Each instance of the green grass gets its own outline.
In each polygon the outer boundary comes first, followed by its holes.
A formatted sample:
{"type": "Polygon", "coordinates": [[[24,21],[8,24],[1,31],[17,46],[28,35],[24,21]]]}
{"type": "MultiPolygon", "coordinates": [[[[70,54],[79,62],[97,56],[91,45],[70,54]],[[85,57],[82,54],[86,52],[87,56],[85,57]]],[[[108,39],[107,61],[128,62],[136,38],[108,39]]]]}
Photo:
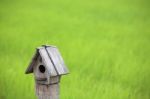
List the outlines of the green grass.
{"type": "Polygon", "coordinates": [[[25,75],[24,73],[31,58],[35,50],[35,48],[43,44],[49,44],[56,45],[59,49],[70,71],[69,75],[62,77],[61,84],[61,99],[150,99],[150,27],[150,6],[149,8],[150,1],[146,0],[1,0],[0,3],[0,64],[1,62],[0,71],[0,99],[36,99],[34,88],[34,80],[32,75],[25,75]]]}

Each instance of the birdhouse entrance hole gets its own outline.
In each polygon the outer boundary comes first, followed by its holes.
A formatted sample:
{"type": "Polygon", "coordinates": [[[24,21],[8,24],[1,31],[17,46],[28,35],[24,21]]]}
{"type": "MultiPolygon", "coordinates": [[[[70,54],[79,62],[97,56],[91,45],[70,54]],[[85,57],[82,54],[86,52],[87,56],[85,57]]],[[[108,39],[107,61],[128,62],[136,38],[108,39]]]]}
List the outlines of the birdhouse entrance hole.
{"type": "Polygon", "coordinates": [[[46,72],[45,71],[45,67],[42,65],[39,66],[39,71],[42,73],[46,72]]]}

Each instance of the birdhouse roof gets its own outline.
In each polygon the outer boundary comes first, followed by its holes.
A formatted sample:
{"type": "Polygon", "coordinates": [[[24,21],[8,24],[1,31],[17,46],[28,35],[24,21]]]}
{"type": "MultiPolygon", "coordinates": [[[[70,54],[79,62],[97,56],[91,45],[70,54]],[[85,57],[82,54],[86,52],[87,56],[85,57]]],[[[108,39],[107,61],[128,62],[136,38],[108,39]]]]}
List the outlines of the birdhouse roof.
{"type": "Polygon", "coordinates": [[[33,67],[34,67],[39,56],[41,56],[42,60],[42,62],[43,62],[45,66],[48,71],[48,74],[51,76],[63,75],[69,73],[69,72],[64,62],[62,57],[61,56],[60,52],[58,51],[57,47],[53,46],[50,46],[44,45],[42,46],[37,48],[37,49],[34,56],[33,57],[26,71],[26,74],[33,73],[33,67]]]}

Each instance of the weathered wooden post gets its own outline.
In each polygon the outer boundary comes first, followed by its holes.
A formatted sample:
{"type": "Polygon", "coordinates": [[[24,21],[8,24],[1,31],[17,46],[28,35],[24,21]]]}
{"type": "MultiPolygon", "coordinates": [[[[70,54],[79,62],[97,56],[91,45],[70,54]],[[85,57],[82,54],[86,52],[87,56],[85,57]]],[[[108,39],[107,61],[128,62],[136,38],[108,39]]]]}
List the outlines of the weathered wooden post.
{"type": "Polygon", "coordinates": [[[53,46],[48,46],[44,45],[42,46],[37,48],[36,52],[31,61],[31,62],[28,67],[25,74],[34,73],[36,89],[36,93],[38,97],[38,99],[59,99],[59,83],[62,75],[68,74],[68,70],[64,63],[64,62],[57,48],[53,46]]]}

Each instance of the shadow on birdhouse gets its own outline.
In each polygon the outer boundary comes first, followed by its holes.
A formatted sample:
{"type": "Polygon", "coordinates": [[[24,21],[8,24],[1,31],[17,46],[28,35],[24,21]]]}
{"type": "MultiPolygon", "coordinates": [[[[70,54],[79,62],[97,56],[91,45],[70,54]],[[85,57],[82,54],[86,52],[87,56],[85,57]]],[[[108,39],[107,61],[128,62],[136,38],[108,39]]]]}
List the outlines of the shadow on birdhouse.
{"type": "Polygon", "coordinates": [[[36,86],[36,93],[39,99],[59,99],[59,84],[61,76],[69,73],[69,72],[62,58],[60,53],[57,48],[53,46],[48,46],[44,45],[42,46],[37,48],[37,49],[34,56],[33,57],[25,73],[27,74],[32,73],[34,74],[36,86]]]}

